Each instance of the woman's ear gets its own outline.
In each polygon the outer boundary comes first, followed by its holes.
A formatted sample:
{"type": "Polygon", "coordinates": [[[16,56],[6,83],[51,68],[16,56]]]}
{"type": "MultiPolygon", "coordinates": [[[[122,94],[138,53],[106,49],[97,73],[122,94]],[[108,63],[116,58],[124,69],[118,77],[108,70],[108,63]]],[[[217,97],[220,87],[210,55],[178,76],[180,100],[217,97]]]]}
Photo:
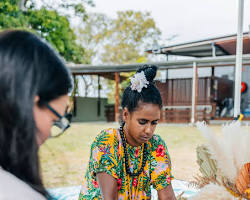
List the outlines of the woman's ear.
{"type": "Polygon", "coordinates": [[[126,106],[123,110],[123,121],[126,122],[128,118],[129,112],[126,106]]]}
{"type": "Polygon", "coordinates": [[[36,95],[34,98],[34,104],[37,104],[39,102],[40,98],[40,97],[36,95]]]}

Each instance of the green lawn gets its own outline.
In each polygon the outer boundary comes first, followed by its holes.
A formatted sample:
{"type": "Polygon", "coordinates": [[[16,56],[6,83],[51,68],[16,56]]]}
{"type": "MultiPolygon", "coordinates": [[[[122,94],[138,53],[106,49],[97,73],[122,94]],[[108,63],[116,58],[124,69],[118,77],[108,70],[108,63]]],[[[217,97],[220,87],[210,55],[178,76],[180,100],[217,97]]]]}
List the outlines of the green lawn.
{"type": "MultiPolygon", "coordinates": [[[[111,127],[118,127],[119,125],[115,123],[73,123],[71,128],[62,137],[55,139],[49,139],[40,149],[40,157],[43,179],[46,187],[71,186],[80,184],[85,172],[88,162],[90,145],[97,134],[103,129],[111,127]]],[[[159,124],[156,131],[166,142],[172,160],[173,174],[176,178],[184,180],[192,180],[194,175],[198,174],[198,167],[196,163],[196,155],[195,148],[204,142],[196,128],[192,126],[177,126],[163,124],[159,124]]],[[[214,126],[215,131],[219,130],[219,126],[214,126]]]]}

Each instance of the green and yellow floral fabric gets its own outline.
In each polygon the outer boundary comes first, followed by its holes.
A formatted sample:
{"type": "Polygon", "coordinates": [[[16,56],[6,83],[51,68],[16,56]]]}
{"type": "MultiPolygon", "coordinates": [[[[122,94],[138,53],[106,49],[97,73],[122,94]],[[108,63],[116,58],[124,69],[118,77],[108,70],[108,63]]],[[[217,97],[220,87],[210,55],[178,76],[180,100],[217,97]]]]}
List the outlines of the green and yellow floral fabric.
{"type": "MultiPolygon", "coordinates": [[[[95,199],[97,200],[102,199],[99,186],[97,181],[96,174],[100,172],[105,172],[113,177],[117,180],[118,200],[125,200],[129,199],[133,200],[146,199],[151,199],[151,191],[150,186],[152,185],[156,190],[160,190],[169,185],[173,177],[171,174],[171,163],[165,142],[158,135],[154,135],[148,142],[147,153],[147,161],[143,171],[138,177],[130,177],[125,170],[125,160],[121,137],[120,136],[119,129],[108,129],[101,132],[95,139],[91,146],[91,150],[88,168],[84,179],[79,197],[79,200],[91,200],[95,199]]],[[[135,173],[140,170],[143,156],[143,145],[136,147],[131,146],[127,143],[127,150],[129,157],[129,164],[131,172],[135,173]]]]}

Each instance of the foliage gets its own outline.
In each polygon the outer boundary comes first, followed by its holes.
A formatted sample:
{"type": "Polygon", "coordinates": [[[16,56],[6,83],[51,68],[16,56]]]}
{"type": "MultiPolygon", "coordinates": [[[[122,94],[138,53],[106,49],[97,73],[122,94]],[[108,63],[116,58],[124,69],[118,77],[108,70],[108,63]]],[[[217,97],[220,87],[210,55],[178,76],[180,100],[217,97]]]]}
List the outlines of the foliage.
{"type": "Polygon", "coordinates": [[[77,38],[78,42],[84,46],[87,49],[86,54],[87,58],[93,63],[103,63],[100,58],[101,53],[103,50],[104,45],[107,41],[107,33],[110,27],[111,21],[111,19],[104,14],[96,13],[89,13],[87,18],[84,23],[80,24],[75,29],[76,35],[77,33],[77,38]]]}
{"type": "Polygon", "coordinates": [[[150,48],[160,40],[161,31],[157,28],[155,23],[149,12],[129,11],[123,11],[117,13],[117,18],[110,18],[103,14],[97,13],[89,13],[88,18],[83,24],[76,28],[77,35],[79,39],[79,42],[83,44],[88,47],[91,51],[89,58],[94,61],[96,55],[101,64],[120,64],[140,62],[147,60],[147,54],[144,52],[146,48],[150,48]]]}
{"type": "Polygon", "coordinates": [[[16,0],[4,0],[0,1],[0,29],[13,28],[24,28],[28,27],[27,17],[25,16],[19,8],[18,5],[18,1],[16,0]]]}
{"type": "Polygon", "coordinates": [[[155,23],[153,19],[148,12],[130,11],[123,12],[117,12],[117,18],[112,20],[111,28],[108,30],[107,35],[110,41],[110,43],[104,45],[105,52],[102,55],[102,59],[104,63],[124,64],[127,63],[135,63],[139,57],[145,56],[144,52],[146,47],[150,47],[154,43],[158,41],[160,36],[160,32],[155,23]]]}
{"type": "Polygon", "coordinates": [[[124,11],[120,12],[117,12],[117,18],[110,18],[103,14],[95,13],[89,14],[88,18],[84,24],[76,29],[81,42],[92,50],[92,56],[97,55],[101,61],[102,64],[117,64],[134,63],[138,60],[145,60],[146,56],[147,56],[144,52],[146,47],[150,47],[157,42],[160,38],[160,32],[149,12],[129,11],[124,11]]]}
{"type": "MultiPolygon", "coordinates": [[[[105,44],[104,49],[104,53],[102,53],[102,59],[104,63],[120,64],[140,62],[140,58],[146,57],[145,52],[146,47],[149,47],[158,40],[160,36],[160,32],[155,23],[153,19],[148,12],[125,11],[125,12],[117,12],[117,18],[112,20],[111,28],[107,31],[106,35],[109,39],[110,43],[105,44]]],[[[129,84],[130,80],[128,79],[120,84],[121,93],[129,84]]],[[[115,99],[111,97],[114,96],[114,89],[109,95],[111,99],[115,99]]],[[[130,77],[135,73],[128,73],[124,75],[130,77]]],[[[147,60],[146,58],[141,60],[147,60]]]]}
{"type": "Polygon", "coordinates": [[[82,18],[83,22],[88,16],[86,11],[86,7],[87,5],[92,6],[94,6],[94,4],[92,0],[38,0],[19,0],[19,2],[22,2],[24,8],[39,8],[44,7],[49,10],[57,10],[60,15],[68,16],[66,17],[69,18],[73,18],[78,17],[82,18]]]}
{"type": "MultiPolygon", "coordinates": [[[[95,63],[102,64],[122,64],[140,62],[147,62],[147,56],[144,52],[146,48],[150,48],[154,44],[158,42],[161,34],[149,12],[129,11],[123,11],[117,13],[117,18],[110,18],[103,14],[97,13],[90,13],[88,18],[84,24],[76,29],[79,40],[79,42],[85,46],[88,50],[86,54],[89,60],[95,63]]],[[[115,92],[114,81],[110,80],[108,82],[111,93],[108,94],[109,102],[114,104],[114,94],[115,92]]],[[[121,92],[129,85],[129,79],[128,79],[120,84],[121,92]]],[[[135,73],[123,73],[122,76],[129,77],[135,73]]]]}
{"type": "Polygon", "coordinates": [[[75,4],[67,4],[63,1],[58,7],[59,11],[54,8],[49,7],[49,5],[45,3],[41,8],[36,8],[36,0],[2,0],[0,3],[0,30],[17,28],[18,29],[24,29],[29,30],[39,35],[44,38],[58,51],[60,55],[64,57],[66,61],[77,63],[88,63],[89,61],[84,57],[85,50],[82,46],[78,44],[76,40],[76,36],[73,30],[70,26],[69,17],[66,15],[60,14],[60,8],[74,6],[75,14],[81,13],[81,17],[86,18],[86,11],[75,4]]]}
{"type": "Polygon", "coordinates": [[[39,10],[35,10],[28,13],[29,17],[29,23],[31,27],[39,33],[41,37],[45,38],[48,42],[52,44],[55,49],[68,61],[72,61],[75,63],[85,63],[86,61],[83,56],[85,51],[83,47],[77,44],[76,43],[76,36],[70,26],[68,19],[64,16],[58,15],[57,11],[47,10],[44,7],[39,10]]]}

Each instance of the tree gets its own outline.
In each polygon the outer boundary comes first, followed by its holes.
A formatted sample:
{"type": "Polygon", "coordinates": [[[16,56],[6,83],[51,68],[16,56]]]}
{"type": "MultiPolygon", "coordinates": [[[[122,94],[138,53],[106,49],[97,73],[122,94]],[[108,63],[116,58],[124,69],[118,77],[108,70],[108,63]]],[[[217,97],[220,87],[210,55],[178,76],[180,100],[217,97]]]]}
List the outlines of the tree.
{"type": "Polygon", "coordinates": [[[87,5],[94,6],[93,0],[38,0],[15,0],[13,1],[18,1],[19,8],[22,10],[25,10],[31,8],[39,9],[42,7],[43,7],[49,10],[57,10],[60,15],[63,15],[68,17],[66,18],[73,17],[81,17],[84,21],[88,16],[86,11],[86,7],[87,5]]]}
{"type": "MultiPolygon", "coordinates": [[[[117,12],[117,18],[112,20],[111,28],[106,35],[108,35],[110,42],[104,45],[104,51],[102,55],[102,59],[104,63],[120,64],[141,62],[142,61],[147,61],[147,56],[149,56],[145,54],[145,49],[153,46],[151,45],[157,43],[160,39],[161,32],[156,26],[154,21],[149,12],[129,11],[123,12],[117,12]]],[[[128,86],[130,80],[128,79],[120,83],[120,96],[125,88],[128,86]]],[[[110,100],[114,99],[115,89],[114,91],[114,87],[108,95],[110,100]]],[[[123,73],[123,77],[124,76],[130,77],[134,73],[123,73]]],[[[115,84],[111,80],[109,84],[111,88],[115,84]]]]}
{"type": "Polygon", "coordinates": [[[96,13],[88,15],[88,18],[83,25],[77,28],[76,30],[80,43],[85,44],[91,52],[90,59],[97,60],[95,57],[96,55],[101,64],[116,64],[135,63],[139,58],[148,56],[144,52],[146,48],[150,48],[160,40],[161,33],[159,29],[157,28],[155,23],[149,12],[129,11],[122,11],[117,13],[117,17],[112,19],[103,14],[96,13]]]}
{"type": "Polygon", "coordinates": [[[24,15],[23,14],[21,10],[19,9],[18,0],[3,0],[1,1],[0,2],[0,31],[1,29],[10,28],[27,28],[28,26],[27,17],[24,15]]]}
{"type": "Polygon", "coordinates": [[[55,49],[64,57],[66,61],[70,61],[76,63],[86,63],[90,62],[84,57],[85,52],[85,48],[80,45],[76,43],[76,36],[70,26],[69,21],[66,16],[61,16],[55,11],[51,10],[46,10],[44,7],[40,9],[31,11],[27,13],[29,25],[30,25],[32,29],[36,30],[38,34],[52,44],[55,49]]]}
{"type": "Polygon", "coordinates": [[[75,31],[77,35],[77,41],[84,46],[87,50],[86,54],[87,54],[88,59],[91,60],[91,63],[99,64],[103,63],[100,58],[105,44],[110,42],[107,33],[108,35],[108,30],[110,30],[110,28],[112,21],[109,17],[104,14],[98,13],[89,13],[87,19],[82,23],[75,27],[75,31]]]}
{"type": "Polygon", "coordinates": [[[104,63],[113,63],[118,64],[131,63],[135,63],[137,59],[141,57],[146,56],[144,52],[146,48],[150,47],[160,39],[161,31],[157,28],[155,23],[149,12],[129,11],[123,12],[117,12],[117,18],[112,20],[111,28],[107,34],[109,38],[110,42],[104,46],[104,52],[102,55],[102,59],[104,63]]]}
{"type": "MultiPolygon", "coordinates": [[[[89,14],[88,18],[82,26],[77,28],[76,30],[80,43],[84,44],[84,46],[88,47],[89,57],[88,57],[92,62],[102,64],[120,64],[141,62],[147,60],[148,55],[144,52],[146,48],[151,48],[153,44],[157,44],[160,39],[161,34],[149,12],[128,11],[117,12],[117,17],[112,19],[103,14],[89,14]]],[[[114,81],[107,81],[111,92],[108,96],[111,103],[114,99],[114,81]]],[[[122,91],[127,85],[128,81],[121,84],[122,91]]],[[[125,73],[124,76],[129,76],[132,74],[125,73]]]]}
{"type": "MultiPolygon", "coordinates": [[[[58,51],[60,55],[64,57],[66,61],[70,62],[79,63],[90,63],[84,56],[86,50],[76,41],[76,36],[73,30],[70,26],[69,19],[67,15],[64,16],[57,11],[48,6],[48,4],[41,6],[41,8],[36,8],[36,0],[1,0],[0,5],[0,30],[12,28],[24,29],[29,30],[44,38],[58,51]]],[[[86,13],[85,10],[82,10],[74,4],[73,5],[75,10],[75,14],[81,13],[81,17],[85,17],[86,13]]],[[[71,5],[67,4],[63,4],[63,0],[61,5],[60,3],[59,6],[63,7],[63,5],[66,7],[71,5]]],[[[60,7],[57,8],[60,10],[60,7]]]]}
{"type": "MultiPolygon", "coordinates": [[[[78,24],[75,28],[75,32],[77,36],[77,39],[78,43],[85,47],[86,51],[85,50],[85,55],[87,59],[96,64],[100,64],[102,63],[100,59],[99,60],[103,47],[104,42],[105,44],[105,38],[106,40],[105,34],[109,28],[111,21],[111,19],[106,16],[106,15],[98,13],[89,13],[87,19],[83,22],[85,23],[78,24]]],[[[82,86],[80,87],[84,87],[85,94],[84,95],[86,98],[89,94],[89,90],[92,89],[97,90],[98,88],[94,83],[94,76],[91,75],[87,76],[86,75],[81,77],[81,79],[79,78],[80,83],[84,83],[80,85],[82,86]]]]}

